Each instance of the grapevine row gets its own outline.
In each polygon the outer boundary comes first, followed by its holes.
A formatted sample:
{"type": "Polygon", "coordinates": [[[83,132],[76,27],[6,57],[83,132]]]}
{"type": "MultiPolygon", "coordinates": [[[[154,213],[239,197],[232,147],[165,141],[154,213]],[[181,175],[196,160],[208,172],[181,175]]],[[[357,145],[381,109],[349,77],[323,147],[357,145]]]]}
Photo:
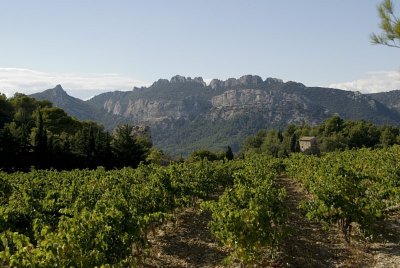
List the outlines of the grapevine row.
{"type": "Polygon", "coordinates": [[[231,255],[226,259],[227,263],[231,263],[237,260],[243,265],[257,262],[263,253],[274,254],[285,233],[285,225],[287,210],[284,202],[286,195],[285,189],[278,187],[275,180],[282,168],[280,161],[271,157],[259,155],[254,155],[252,158],[243,162],[243,168],[234,173],[234,184],[226,189],[217,201],[209,201],[202,204],[203,208],[212,212],[212,220],[209,224],[211,231],[223,244],[231,250],[231,255]]]}
{"type": "Polygon", "coordinates": [[[358,227],[362,233],[368,237],[373,235],[374,223],[385,216],[391,209],[398,208],[400,196],[400,165],[398,161],[400,157],[400,146],[374,150],[363,148],[363,149],[329,153],[322,157],[308,156],[297,154],[292,155],[286,163],[286,171],[289,176],[298,180],[311,195],[310,200],[304,201],[303,206],[307,212],[307,216],[311,219],[319,220],[329,224],[338,224],[345,236],[346,240],[350,241],[351,233],[354,226],[358,227]]]}
{"type": "Polygon", "coordinates": [[[167,167],[162,167],[154,165],[140,166],[136,169],[127,168],[119,170],[107,171],[100,168],[96,170],[52,171],[32,171],[28,173],[0,174],[0,266],[12,267],[42,266],[47,267],[91,267],[104,265],[121,266],[136,266],[138,260],[135,256],[148,246],[147,235],[152,229],[170,217],[175,208],[192,204],[197,198],[206,198],[219,185],[229,184],[230,175],[234,169],[234,164],[226,164],[219,162],[200,161],[195,163],[173,164],[167,167]]]}

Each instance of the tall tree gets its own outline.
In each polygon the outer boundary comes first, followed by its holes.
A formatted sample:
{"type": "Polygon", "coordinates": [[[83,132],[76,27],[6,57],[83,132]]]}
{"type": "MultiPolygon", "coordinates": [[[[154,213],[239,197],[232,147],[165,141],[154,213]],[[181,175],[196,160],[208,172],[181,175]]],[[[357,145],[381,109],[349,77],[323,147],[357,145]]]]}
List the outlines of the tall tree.
{"type": "Polygon", "coordinates": [[[47,134],[45,129],[44,128],[43,118],[42,113],[40,109],[38,109],[36,117],[36,127],[32,129],[31,138],[36,162],[39,167],[44,167],[45,164],[46,166],[47,148],[47,134]]]}
{"type": "Polygon", "coordinates": [[[9,102],[4,94],[0,94],[0,128],[2,128],[4,124],[11,121],[13,116],[12,114],[13,112],[13,108],[11,104],[9,102]]]}
{"type": "Polygon", "coordinates": [[[330,136],[334,133],[336,133],[342,130],[343,128],[344,122],[345,121],[338,116],[339,115],[335,115],[325,121],[324,124],[324,135],[326,136],[330,136]]]}
{"type": "Polygon", "coordinates": [[[374,44],[381,44],[386,45],[392,47],[400,48],[400,21],[399,17],[395,14],[394,5],[392,0],[384,0],[378,7],[379,16],[381,20],[379,27],[381,28],[382,32],[379,34],[372,33],[371,38],[371,42],[374,44]]]}
{"type": "Polygon", "coordinates": [[[145,160],[144,149],[137,141],[135,137],[134,131],[134,127],[130,125],[127,124],[118,126],[113,134],[111,144],[112,150],[115,155],[116,165],[119,166],[137,166],[140,162],[145,160]]]}
{"type": "Polygon", "coordinates": [[[296,133],[294,133],[291,135],[290,144],[290,152],[298,152],[300,151],[300,147],[298,139],[298,135],[297,137],[296,133]]]}
{"type": "Polygon", "coordinates": [[[230,146],[227,146],[226,153],[225,151],[225,156],[228,160],[232,160],[234,159],[234,155],[230,146]]]}
{"type": "Polygon", "coordinates": [[[22,159],[20,152],[20,144],[16,137],[13,134],[8,126],[1,129],[0,130],[0,169],[10,170],[10,171],[15,169],[16,167],[17,161],[18,159],[20,163],[22,159]]]}

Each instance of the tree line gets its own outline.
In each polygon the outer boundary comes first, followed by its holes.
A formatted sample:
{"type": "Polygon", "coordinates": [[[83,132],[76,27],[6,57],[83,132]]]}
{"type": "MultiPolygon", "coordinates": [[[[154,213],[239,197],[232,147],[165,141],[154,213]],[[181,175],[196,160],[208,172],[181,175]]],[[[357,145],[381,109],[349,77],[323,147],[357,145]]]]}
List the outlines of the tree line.
{"type": "Polygon", "coordinates": [[[111,134],[100,125],[91,121],[80,121],[69,115],[63,110],[55,107],[48,101],[40,101],[22,94],[17,93],[12,97],[7,99],[5,95],[0,95],[0,169],[6,171],[28,170],[32,167],[43,169],[53,168],[58,169],[91,168],[102,166],[108,169],[130,166],[135,167],[151,153],[153,152],[149,128],[127,125],[122,125],[116,128],[111,134]]]}
{"type": "Polygon", "coordinates": [[[317,145],[305,153],[319,154],[332,151],[366,147],[367,148],[383,148],[396,144],[400,144],[400,131],[399,127],[388,125],[377,126],[370,122],[362,120],[359,121],[345,120],[335,114],[320,125],[312,126],[305,124],[299,126],[293,125],[289,125],[284,131],[275,129],[269,130],[262,129],[254,135],[247,138],[243,143],[241,150],[242,155],[250,152],[265,153],[277,157],[285,157],[292,153],[300,152],[299,139],[303,136],[314,136],[317,140],[317,145]]]}

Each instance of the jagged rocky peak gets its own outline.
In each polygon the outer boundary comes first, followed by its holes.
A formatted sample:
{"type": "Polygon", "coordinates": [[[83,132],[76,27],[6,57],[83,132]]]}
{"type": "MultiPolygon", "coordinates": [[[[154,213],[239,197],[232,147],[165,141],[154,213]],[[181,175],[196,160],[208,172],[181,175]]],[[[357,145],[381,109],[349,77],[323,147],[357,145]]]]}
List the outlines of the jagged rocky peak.
{"type": "Polygon", "coordinates": [[[180,75],[176,75],[171,78],[170,83],[179,83],[192,82],[200,84],[204,86],[206,86],[206,83],[204,82],[202,77],[196,77],[192,79],[191,77],[185,77],[180,75]]]}
{"type": "MultiPolygon", "coordinates": [[[[263,85],[282,84],[284,83],[283,80],[275,78],[268,78],[264,81],[260,76],[256,75],[244,75],[239,78],[229,78],[224,81],[219,79],[212,79],[209,85],[210,88],[215,90],[222,89],[230,89],[239,86],[249,88],[257,88],[263,85]]],[[[207,86],[202,77],[198,77],[192,78],[179,75],[174,75],[170,80],[164,79],[159,79],[158,81],[154,82],[152,86],[164,86],[170,83],[176,84],[179,83],[196,83],[202,85],[203,87],[207,86]]]]}
{"type": "Polygon", "coordinates": [[[56,85],[53,89],[53,90],[63,92],[65,92],[61,85],[60,84],[56,85]]]}
{"type": "Polygon", "coordinates": [[[154,86],[164,86],[169,84],[169,80],[167,79],[160,79],[156,81],[151,85],[154,86]]]}
{"type": "Polygon", "coordinates": [[[282,84],[284,83],[282,79],[274,78],[270,77],[266,79],[265,82],[267,85],[278,84],[282,84]]]}
{"type": "Polygon", "coordinates": [[[202,84],[204,86],[206,86],[206,84],[203,79],[202,77],[197,77],[193,78],[193,81],[197,83],[202,84]]]}
{"type": "Polygon", "coordinates": [[[289,81],[285,83],[285,86],[288,87],[294,87],[303,89],[307,87],[303,84],[298,82],[293,81],[289,81]]]}
{"type": "Polygon", "coordinates": [[[51,95],[58,96],[63,96],[68,95],[65,90],[64,90],[60,84],[57,85],[52,89],[47,90],[49,91],[53,94],[51,95]]]}
{"type": "Polygon", "coordinates": [[[229,78],[223,82],[225,83],[223,84],[225,88],[233,87],[239,85],[239,83],[237,79],[235,78],[229,78]]]}
{"type": "Polygon", "coordinates": [[[261,77],[256,75],[244,75],[238,79],[234,78],[228,78],[227,80],[223,81],[217,79],[213,79],[210,83],[210,87],[213,89],[225,88],[229,88],[237,86],[243,86],[250,87],[259,86],[263,84],[264,83],[261,77]]]}
{"type": "Polygon", "coordinates": [[[170,83],[185,83],[187,81],[186,77],[180,75],[176,75],[174,76],[170,79],[170,83]]]}
{"type": "Polygon", "coordinates": [[[218,79],[212,79],[209,85],[211,88],[215,90],[215,89],[219,89],[219,88],[223,87],[224,83],[224,82],[218,79]]]}
{"type": "Polygon", "coordinates": [[[259,86],[263,84],[263,81],[261,77],[256,75],[244,75],[238,79],[232,78],[230,78],[225,81],[224,82],[224,87],[228,87],[226,88],[237,86],[239,85],[249,87],[259,86]]]}
{"type": "Polygon", "coordinates": [[[241,84],[239,85],[250,86],[259,86],[263,84],[263,81],[261,77],[256,75],[245,75],[241,77],[240,77],[238,81],[241,84]]]}

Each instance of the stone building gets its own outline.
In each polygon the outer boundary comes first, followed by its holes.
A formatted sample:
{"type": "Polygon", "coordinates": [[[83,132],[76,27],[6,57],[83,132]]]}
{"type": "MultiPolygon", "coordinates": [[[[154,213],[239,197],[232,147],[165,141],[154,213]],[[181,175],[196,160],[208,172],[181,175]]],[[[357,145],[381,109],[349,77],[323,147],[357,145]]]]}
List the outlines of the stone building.
{"type": "Polygon", "coordinates": [[[299,139],[300,150],[303,152],[306,150],[317,146],[317,142],[315,137],[311,136],[304,136],[299,139]]]}

